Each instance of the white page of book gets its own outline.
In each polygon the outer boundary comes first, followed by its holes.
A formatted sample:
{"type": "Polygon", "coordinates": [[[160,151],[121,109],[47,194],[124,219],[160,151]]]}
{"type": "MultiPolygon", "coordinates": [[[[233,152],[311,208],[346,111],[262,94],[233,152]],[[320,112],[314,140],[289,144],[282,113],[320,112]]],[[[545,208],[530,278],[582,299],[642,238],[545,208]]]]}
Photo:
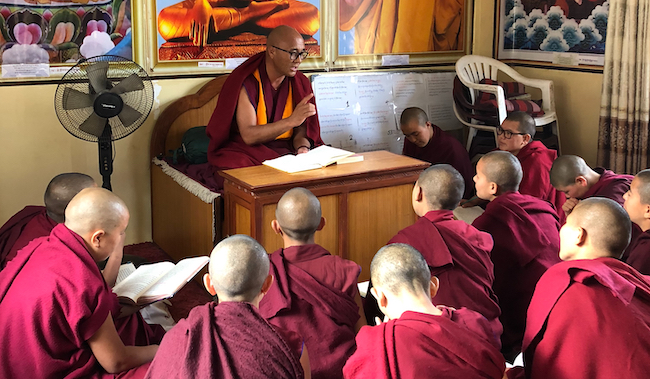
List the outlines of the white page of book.
{"type": "Polygon", "coordinates": [[[187,258],[182,260],[176,264],[176,266],[169,271],[156,283],[144,292],[141,296],[142,299],[158,300],[159,298],[173,295],[178,290],[200,270],[210,259],[206,256],[199,256],[201,257],[187,258]]]}
{"type": "Polygon", "coordinates": [[[130,263],[122,264],[119,269],[118,274],[115,285],[117,285],[124,280],[136,270],[136,268],[133,263],[128,262],[130,263]]]}
{"type": "Polygon", "coordinates": [[[113,288],[113,292],[117,294],[117,296],[130,298],[136,301],[138,296],[154,283],[161,277],[174,268],[174,264],[171,262],[162,262],[158,263],[140,265],[133,274],[113,288]]]}

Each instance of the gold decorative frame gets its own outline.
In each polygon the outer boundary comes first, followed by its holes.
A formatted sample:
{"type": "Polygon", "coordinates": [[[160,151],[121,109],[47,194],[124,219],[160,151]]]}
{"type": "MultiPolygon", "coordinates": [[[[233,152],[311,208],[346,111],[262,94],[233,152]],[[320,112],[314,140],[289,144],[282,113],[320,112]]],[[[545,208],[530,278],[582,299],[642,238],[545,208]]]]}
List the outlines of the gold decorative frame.
{"type": "MultiPolygon", "coordinates": [[[[155,75],[193,75],[226,73],[233,70],[226,66],[230,63],[228,58],[202,59],[164,60],[160,58],[158,44],[158,0],[137,1],[139,9],[137,13],[143,15],[138,25],[141,32],[139,45],[146,47],[138,53],[144,61],[149,73],[155,75]]],[[[323,0],[318,0],[320,21],[319,32],[320,54],[308,57],[301,65],[301,70],[317,70],[325,68],[328,53],[327,48],[330,35],[328,25],[326,21],[327,14],[333,11],[331,1],[323,0]]],[[[232,63],[237,63],[233,59],[232,63]]]]}

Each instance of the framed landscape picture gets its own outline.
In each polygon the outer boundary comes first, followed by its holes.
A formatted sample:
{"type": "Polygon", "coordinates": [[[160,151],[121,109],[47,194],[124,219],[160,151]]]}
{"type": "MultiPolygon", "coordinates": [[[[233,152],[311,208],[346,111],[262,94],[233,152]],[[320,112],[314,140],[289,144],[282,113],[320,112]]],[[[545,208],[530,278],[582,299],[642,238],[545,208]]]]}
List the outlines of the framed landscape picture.
{"type": "Polygon", "coordinates": [[[504,60],[526,60],[571,65],[583,64],[585,65],[602,66],[604,62],[605,43],[607,36],[607,24],[609,8],[609,0],[500,0],[498,11],[499,26],[498,41],[498,58],[504,60]]]}

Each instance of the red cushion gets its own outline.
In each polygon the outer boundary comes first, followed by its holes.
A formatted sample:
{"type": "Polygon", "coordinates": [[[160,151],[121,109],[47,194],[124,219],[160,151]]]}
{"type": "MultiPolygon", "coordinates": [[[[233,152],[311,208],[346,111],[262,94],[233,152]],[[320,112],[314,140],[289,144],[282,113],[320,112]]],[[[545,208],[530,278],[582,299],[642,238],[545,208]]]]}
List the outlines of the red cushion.
{"type": "MultiPolygon", "coordinates": [[[[503,88],[506,99],[507,99],[525,94],[525,85],[521,83],[517,82],[503,82],[497,81],[490,79],[485,78],[480,81],[479,84],[497,85],[503,88]]],[[[480,91],[479,92],[479,102],[482,102],[496,99],[496,97],[492,94],[480,91]]]]}
{"type": "MultiPolygon", "coordinates": [[[[538,103],[534,101],[530,100],[505,100],[507,113],[513,113],[511,112],[521,111],[525,112],[529,114],[533,117],[539,117],[544,115],[544,111],[543,111],[538,103]]],[[[478,108],[483,111],[494,111],[498,106],[496,100],[481,101],[478,108]]]]}

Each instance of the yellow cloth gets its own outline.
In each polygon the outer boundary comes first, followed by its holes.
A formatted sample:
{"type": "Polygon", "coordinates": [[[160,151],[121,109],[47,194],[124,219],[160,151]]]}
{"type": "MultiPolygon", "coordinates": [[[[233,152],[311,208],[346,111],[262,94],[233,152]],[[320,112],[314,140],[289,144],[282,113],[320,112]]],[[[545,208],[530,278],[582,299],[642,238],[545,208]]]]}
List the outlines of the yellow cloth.
{"type": "Polygon", "coordinates": [[[342,4],[340,23],[340,29],[346,31],[355,28],[355,54],[363,54],[407,53],[418,52],[455,50],[462,49],[461,41],[464,12],[462,0],[362,0],[360,4],[347,8],[342,4]]]}
{"type": "MultiPolygon", "coordinates": [[[[259,72],[258,68],[253,74],[258,81],[259,89],[258,95],[257,116],[257,125],[266,125],[268,122],[267,109],[264,96],[263,89],[259,72]]],[[[283,112],[282,119],[289,117],[293,111],[293,106],[292,89],[290,84],[289,89],[288,95],[283,112]]],[[[275,138],[276,140],[281,139],[288,139],[292,137],[293,133],[293,129],[286,132],[275,138]]]]}

